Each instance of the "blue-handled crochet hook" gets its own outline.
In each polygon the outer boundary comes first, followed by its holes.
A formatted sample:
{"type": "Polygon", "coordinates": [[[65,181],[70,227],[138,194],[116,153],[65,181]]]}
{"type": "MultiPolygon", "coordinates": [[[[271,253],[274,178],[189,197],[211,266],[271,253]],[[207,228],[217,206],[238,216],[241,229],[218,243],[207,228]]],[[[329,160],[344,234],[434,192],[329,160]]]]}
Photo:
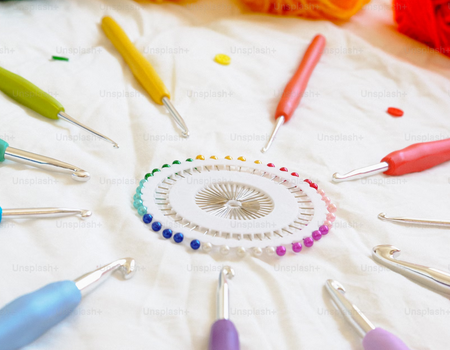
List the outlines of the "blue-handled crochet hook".
{"type": "Polygon", "coordinates": [[[124,258],[113,262],[94,271],[88,273],[80,277],[73,281],[68,280],[52,283],[34,292],[22,296],[6,305],[0,312],[0,350],[16,350],[32,342],[38,338],[69,315],[78,305],[83,297],[99,285],[116,270],[121,270],[125,279],[131,278],[134,274],[136,269],[135,264],[135,260],[131,258],[124,258]]]}

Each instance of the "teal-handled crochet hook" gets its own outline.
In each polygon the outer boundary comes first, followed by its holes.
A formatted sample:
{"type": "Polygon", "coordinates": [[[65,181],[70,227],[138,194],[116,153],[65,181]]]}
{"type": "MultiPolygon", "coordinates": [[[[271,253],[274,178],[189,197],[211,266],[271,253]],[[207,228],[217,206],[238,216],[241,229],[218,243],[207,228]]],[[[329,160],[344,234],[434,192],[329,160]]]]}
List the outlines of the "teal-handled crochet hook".
{"type": "Polygon", "coordinates": [[[19,103],[33,110],[43,116],[47,118],[55,120],[62,119],[72,124],[77,126],[107,142],[111,143],[115,148],[119,147],[117,143],[104,135],[75,120],[66,113],[63,105],[53,97],[29,81],[20,76],[0,67],[0,90],[19,103]]]}
{"type": "Polygon", "coordinates": [[[68,280],[51,283],[38,290],[20,297],[9,303],[0,310],[0,350],[15,350],[24,347],[32,342],[70,315],[79,304],[84,296],[89,293],[103,282],[115,271],[121,271],[125,279],[131,278],[136,273],[136,261],[132,258],[124,258],[115,261],[94,271],[88,273],[72,281],[68,280]]]}
{"type": "Polygon", "coordinates": [[[52,171],[66,173],[71,173],[73,180],[84,182],[90,180],[90,174],[86,171],[78,167],[52,158],[29,152],[11,147],[9,145],[6,141],[0,139],[0,162],[4,162],[6,160],[11,160],[17,162],[52,171]]]}

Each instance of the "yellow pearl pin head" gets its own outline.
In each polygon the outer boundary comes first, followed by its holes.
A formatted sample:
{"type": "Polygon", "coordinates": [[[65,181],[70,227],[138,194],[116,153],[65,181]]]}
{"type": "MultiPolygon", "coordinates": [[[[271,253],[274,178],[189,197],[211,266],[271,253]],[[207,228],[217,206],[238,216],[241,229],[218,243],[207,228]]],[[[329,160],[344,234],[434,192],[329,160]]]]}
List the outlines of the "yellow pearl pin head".
{"type": "Polygon", "coordinates": [[[214,156],[214,155],[209,158],[211,159],[218,160],[217,156],[214,156]]]}
{"type": "Polygon", "coordinates": [[[217,54],[214,59],[214,61],[222,65],[229,65],[231,62],[231,58],[228,56],[224,54],[217,54]]]}
{"type": "Polygon", "coordinates": [[[261,164],[263,163],[259,160],[254,161],[255,164],[261,164]]]}
{"type": "Polygon", "coordinates": [[[205,157],[203,155],[199,155],[195,158],[198,160],[205,160],[205,157]]]}
{"type": "Polygon", "coordinates": [[[232,157],[228,155],[228,156],[225,157],[225,159],[230,160],[234,159],[232,157]]]}
{"type": "Polygon", "coordinates": [[[241,156],[237,158],[239,159],[238,160],[242,161],[246,161],[246,158],[242,156],[241,156]]]}

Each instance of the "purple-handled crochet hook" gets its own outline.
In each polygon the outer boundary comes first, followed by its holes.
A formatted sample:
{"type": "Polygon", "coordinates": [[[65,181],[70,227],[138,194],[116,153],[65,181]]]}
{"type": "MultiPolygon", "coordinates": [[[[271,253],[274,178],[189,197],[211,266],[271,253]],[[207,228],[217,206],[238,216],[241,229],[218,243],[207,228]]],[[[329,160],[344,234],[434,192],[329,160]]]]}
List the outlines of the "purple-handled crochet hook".
{"type": "Polygon", "coordinates": [[[217,291],[217,321],[212,325],[208,350],[239,350],[240,348],[238,333],[235,326],[229,319],[230,310],[229,297],[229,288],[227,278],[232,279],[235,274],[233,269],[228,266],[224,266],[220,272],[217,291]]]}
{"type": "Polygon", "coordinates": [[[381,328],[375,328],[374,326],[358,308],[345,297],[345,289],[339,282],[329,279],[326,283],[327,290],[330,294],[334,302],[346,318],[360,334],[363,338],[363,346],[364,350],[409,350],[409,348],[396,336],[381,328]]]}

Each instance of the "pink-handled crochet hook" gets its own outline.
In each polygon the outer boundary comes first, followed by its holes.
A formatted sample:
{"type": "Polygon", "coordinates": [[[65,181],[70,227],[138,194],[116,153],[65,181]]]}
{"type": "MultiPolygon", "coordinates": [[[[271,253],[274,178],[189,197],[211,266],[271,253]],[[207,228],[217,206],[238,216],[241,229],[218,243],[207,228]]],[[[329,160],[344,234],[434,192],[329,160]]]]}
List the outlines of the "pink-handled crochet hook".
{"type": "Polygon", "coordinates": [[[381,328],[375,327],[360,310],[345,297],[345,288],[337,281],[329,279],[326,283],[326,288],[337,306],[346,318],[360,334],[363,338],[363,346],[364,350],[410,350],[401,339],[381,328]]]}

